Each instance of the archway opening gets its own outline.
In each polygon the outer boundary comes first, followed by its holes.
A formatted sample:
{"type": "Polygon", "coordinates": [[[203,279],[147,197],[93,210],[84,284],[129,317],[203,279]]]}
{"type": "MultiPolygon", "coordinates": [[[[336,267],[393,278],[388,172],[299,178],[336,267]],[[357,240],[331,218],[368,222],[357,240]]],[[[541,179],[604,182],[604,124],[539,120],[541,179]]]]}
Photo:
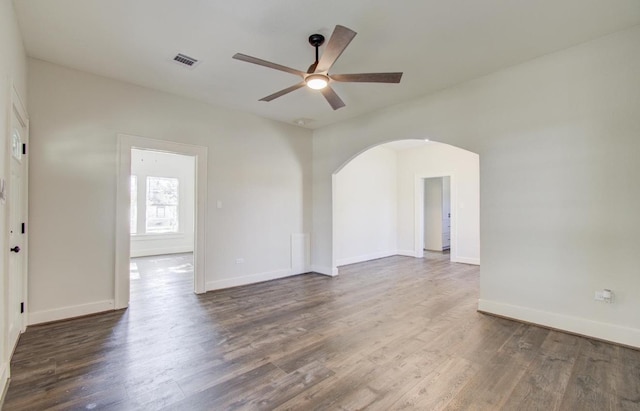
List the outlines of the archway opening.
{"type": "Polygon", "coordinates": [[[369,148],[348,161],[333,174],[333,214],[333,266],[335,272],[339,266],[395,255],[400,255],[423,258],[425,245],[433,247],[424,239],[435,235],[427,230],[440,230],[440,252],[444,247],[444,239],[449,242],[451,261],[480,265],[479,188],[479,155],[447,144],[423,140],[399,140],[369,148]],[[435,208],[425,188],[432,179],[440,179],[442,189],[447,188],[439,200],[440,222],[438,226],[431,215],[431,221],[425,207],[435,208]],[[448,204],[443,204],[445,195],[449,198],[448,204]]]}

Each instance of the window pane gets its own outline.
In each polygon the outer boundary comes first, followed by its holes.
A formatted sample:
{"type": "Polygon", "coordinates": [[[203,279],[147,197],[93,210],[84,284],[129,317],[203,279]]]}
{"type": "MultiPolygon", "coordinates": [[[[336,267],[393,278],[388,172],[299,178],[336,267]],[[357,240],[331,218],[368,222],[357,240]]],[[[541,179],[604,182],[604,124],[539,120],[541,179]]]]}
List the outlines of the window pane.
{"type": "Polygon", "coordinates": [[[137,234],[137,176],[131,174],[130,179],[130,197],[131,201],[130,214],[130,234],[137,234]]]}
{"type": "Polygon", "coordinates": [[[178,231],[178,179],[174,178],[151,177],[147,177],[147,196],[146,219],[146,233],[165,233],[178,231]]]}

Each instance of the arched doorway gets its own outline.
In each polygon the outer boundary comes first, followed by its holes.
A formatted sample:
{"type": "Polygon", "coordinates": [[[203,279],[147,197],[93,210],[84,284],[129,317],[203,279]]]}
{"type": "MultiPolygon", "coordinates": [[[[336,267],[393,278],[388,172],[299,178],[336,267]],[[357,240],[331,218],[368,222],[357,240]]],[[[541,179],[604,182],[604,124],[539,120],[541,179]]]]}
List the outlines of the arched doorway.
{"type": "Polygon", "coordinates": [[[425,247],[425,231],[436,224],[425,224],[425,182],[429,179],[440,178],[448,182],[451,208],[451,222],[450,235],[451,261],[475,264],[480,264],[479,205],[479,155],[447,144],[423,140],[411,139],[381,144],[368,148],[342,165],[332,176],[332,222],[333,276],[337,273],[338,266],[394,255],[403,255],[421,258],[425,247]]]}

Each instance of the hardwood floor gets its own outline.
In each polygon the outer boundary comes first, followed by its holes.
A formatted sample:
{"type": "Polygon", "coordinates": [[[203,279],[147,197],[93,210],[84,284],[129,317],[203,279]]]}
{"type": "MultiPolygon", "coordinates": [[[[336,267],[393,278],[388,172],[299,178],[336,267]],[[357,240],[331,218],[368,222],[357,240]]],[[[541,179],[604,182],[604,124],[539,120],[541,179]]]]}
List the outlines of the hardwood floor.
{"type": "Polygon", "coordinates": [[[29,328],[19,342],[12,364],[13,377],[5,401],[4,410],[223,410],[227,409],[330,410],[441,410],[640,410],[640,351],[476,313],[479,268],[450,262],[440,253],[426,253],[426,258],[392,257],[344,267],[336,278],[310,274],[196,296],[192,292],[190,255],[179,255],[170,260],[137,259],[140,280],[133,280],[130,309],[29,328]]]}

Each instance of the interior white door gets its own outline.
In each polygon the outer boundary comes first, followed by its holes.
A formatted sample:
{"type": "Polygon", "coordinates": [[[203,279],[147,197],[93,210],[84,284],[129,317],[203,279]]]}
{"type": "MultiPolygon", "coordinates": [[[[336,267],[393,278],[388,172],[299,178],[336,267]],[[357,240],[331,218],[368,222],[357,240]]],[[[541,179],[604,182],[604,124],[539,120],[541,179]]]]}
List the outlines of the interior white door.
{"type": "Polygon", "coordinates": [[[442,185],[443,177],[425,178],[424,181],[424,249],[434,251],[442,251],[442,245],[443,231],[442,226],[443,221],[442,210],[442,193],[443,195],[442,185]]]}
{"type": "Polygon", "coordinates": [[[450,188],[450,176],[446,176],[442,178],[443,182],[442,189],[443,187],[442,202],[442,214],[443,218],[442,225],[442,249],[445,250],[450,249],[451,240],[451,211],[450,188]]]}
{"type": "Polygon", "coordinates": [[[11,129],[9,153],[9,184],[6,192],[8,209],[8,236],[7,243],[9,247],[8,260],[7,309],[7,348],[11,354],[24,327],[23,314],[23,306],[25,299],[25,243],[24,239],[25,207],[25,166],[23,158],[23,144],[26,140],[27,132],[27,122],[14,106],[11,123],[11,129]]]}

